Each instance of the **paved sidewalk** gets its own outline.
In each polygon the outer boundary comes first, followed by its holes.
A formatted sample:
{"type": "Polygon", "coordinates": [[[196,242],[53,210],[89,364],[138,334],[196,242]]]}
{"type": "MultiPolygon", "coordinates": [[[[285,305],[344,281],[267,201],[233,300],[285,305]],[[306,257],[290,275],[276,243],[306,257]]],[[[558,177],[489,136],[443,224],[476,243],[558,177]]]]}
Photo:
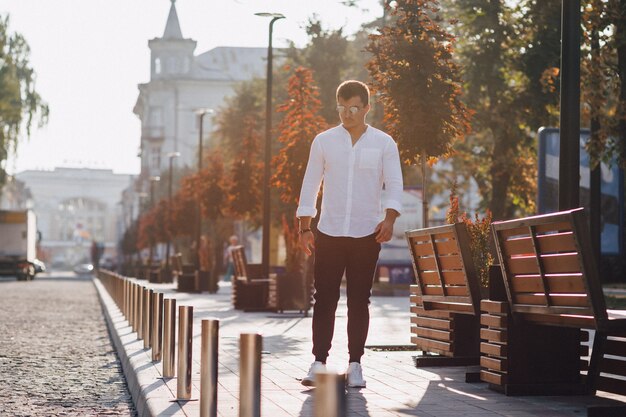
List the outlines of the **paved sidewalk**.
{"type": "MultiPolygon", "coordinates": [[[[200,327],[202,319],[215,317],[220,319],[218,410],[220,416],[237,416],[239,388],[238,339],[241,332],[258,332],[263,335],[262,392],[262,416],[281,417],[290,416],[313,417],[313,397],[315,390],[303,387],[296,378],[304,376],[312,360],[310,338],[311,318],[291,313],[246,313],[232,309],[230,302],[230,286],[222,284],[218,295],[177,293],[173,284],[153,284],[137,281],[165,294],[165,298],[175,298],[178,305],[194,306],[194,322],[192,384],[192,399],[199,399],[200,367],[200,327]]],[[[465,367],[416,369],[413,364],[414,351],[377,351],[367,348],[363,361],[367,389],[351,389],[347,391],[348,415],[377,417],[396,416],[452,417],[461,416],[487,417],[492,416],[530,417],[535,416],[585,416],[587,405],[614,405],[616,400],[626,402],[626,398],[600,392],[596,397],[508,397],[492,391],[483,383],[464,383],[465,367]]],[[[95,278],[94,282],[100,294],[114,342],[118,350],[132,395],[140,416],[199,416],[199,401],[193,401],[180,404],[176,402],[176,379],[161,380],[161,362],[152,363],[150,350],[145,349],[99,281],[95,278]]],[[[410,344],[408,297],[373,297],[368,346],[410,344]]],[[[346,309],[345,296],[341,296],[333,346],[328,365],[343,372],[347,364],[346,309]]]]}

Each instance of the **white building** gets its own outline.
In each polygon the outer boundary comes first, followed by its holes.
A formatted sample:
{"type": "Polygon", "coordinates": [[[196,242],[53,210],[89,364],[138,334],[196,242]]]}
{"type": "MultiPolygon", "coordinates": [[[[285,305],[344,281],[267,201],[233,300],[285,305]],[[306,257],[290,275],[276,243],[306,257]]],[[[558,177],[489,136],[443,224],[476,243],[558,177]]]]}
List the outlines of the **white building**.
{"type": "MultiPolygon", "coordinates": [[[[173,163],[178,167],[186,166],[195,167],[197,163],[199,136],[198,109],[209,109],[216,110],[223,105],[225,97],[232,95],[237,83],[257,77],[265,77],[267,48],[219,47],[195,56],[196,40],[183,37],[178,18],[174,0],[172,2],[163,37],[150,40],[148,44],[151,52],[151,62],[150,81],[139,85],[139,95],[133,112],[141,119],[141,140],[140,145],[141,167],[140,179],[143,183],[142,188],[146,191],[146,180],[151,176],[158,176],[169,166],[168,154],[179,151],[180,157],[173,163]]],[[[203,143],[207,143],[214,126],[211,113],[203,118],[203,143]]]]}
{"type": "Polygon", "coordinates": [[[32,208],[36,215],[38,229],[41,233],[40,255],[47,263],[71,266],[83,261],[89,261],[89,249],[93,240],[105,244],[105,256],[115,256],[115,252],[120,236],[121,208],[119,204],[121,193],[133,180],[133,176],[126,174],[114,174],[112,170],[80,168],[57,168],[51,171],[26,170],[15,175],[16,179],[24,183],[31,195],[32,208]]]}

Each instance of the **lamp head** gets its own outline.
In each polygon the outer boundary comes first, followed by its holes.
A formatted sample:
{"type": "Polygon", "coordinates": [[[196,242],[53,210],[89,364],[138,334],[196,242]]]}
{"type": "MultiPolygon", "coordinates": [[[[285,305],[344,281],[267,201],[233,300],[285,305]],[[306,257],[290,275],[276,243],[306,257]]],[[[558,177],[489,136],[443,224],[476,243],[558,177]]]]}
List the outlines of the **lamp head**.
{"type": "Polygon", "coordinates": [[[199,116],[202,116],[206,114],[212,114],[215,112],[214,109],[210,108],[200,108],[195,110],[195,114],[199,116]]]}
{"type": "Polygon", "coordinates": [[[260,12],[259,13],[255,13],[256,16],[265,17],[271,17],[274,19],[281,19],[286,18],[283,14],[279,13],[260,12]]]}

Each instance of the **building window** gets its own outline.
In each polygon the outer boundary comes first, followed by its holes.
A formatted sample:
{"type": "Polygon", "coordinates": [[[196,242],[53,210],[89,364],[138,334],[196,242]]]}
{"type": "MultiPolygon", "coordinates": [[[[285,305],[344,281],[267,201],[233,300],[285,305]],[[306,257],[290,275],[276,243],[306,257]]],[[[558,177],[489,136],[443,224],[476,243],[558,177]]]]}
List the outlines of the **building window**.
{"type": "Polygon", "coordinates": [[[149,126],[158,127],[164,126],[163,125],[163,112],[161,107],[159,106],[150,106],[149,115],[149,126]]]}
{"type": "Polygon", "coordinates": [[[160,58],[156,58],[154,62],[154,68],[155,74],[160,74],[162,71],[161,59],[160,58]]]}
{"type": "Polygon", "coordinates": [[[59,205],[56,217],[59,227],[59,240],[66,241],[73,241],[77,243],[88,242],[92,240],[97,240],[101,241],[105,239],[105,219],[107,211],[105,204],[88,198],[79,197],[62,201],[59,205]]]}
{"type": "Polygon", "coordinates": [[[150,155],[149,166],[150,171],[153,175],[157,175],[160,173],[161,169],[161,148],[159,147],[152,147],[150,151],[150,155]]]}

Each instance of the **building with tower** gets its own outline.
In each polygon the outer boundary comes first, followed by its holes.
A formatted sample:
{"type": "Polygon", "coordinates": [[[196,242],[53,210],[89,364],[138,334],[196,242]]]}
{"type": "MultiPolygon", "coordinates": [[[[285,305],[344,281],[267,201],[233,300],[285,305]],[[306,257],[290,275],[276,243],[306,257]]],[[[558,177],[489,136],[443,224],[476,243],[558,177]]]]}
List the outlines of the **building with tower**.
{"type": "MultiPolygon", "coordinates": [[[[181,153],[174,163],[177,168],[185,166],[196,168],[200,126],[198,112],[201,108],[217,110],[223,103],[226,97],[233,94],[235,87],[239,82],[265,76],[267,48],[220,47],[195,55],[196,40],[183,37],[174,0],[170,0],[171,4],[164,32],[162,37],[151,39],[148,43],[151,53],[149,82],[139,85],[139,95],[133,111],[141,119],[141,137],[140,144],[141,172],[139,179],[142,183],[138,188],[146,191],[149,176],[158,176],[169,166],[168,156],[175,152],[181,153]]],[[[212,116],[208,114],[203,120],[203,143],[208,144],[213,128],[212,116]]]]}

